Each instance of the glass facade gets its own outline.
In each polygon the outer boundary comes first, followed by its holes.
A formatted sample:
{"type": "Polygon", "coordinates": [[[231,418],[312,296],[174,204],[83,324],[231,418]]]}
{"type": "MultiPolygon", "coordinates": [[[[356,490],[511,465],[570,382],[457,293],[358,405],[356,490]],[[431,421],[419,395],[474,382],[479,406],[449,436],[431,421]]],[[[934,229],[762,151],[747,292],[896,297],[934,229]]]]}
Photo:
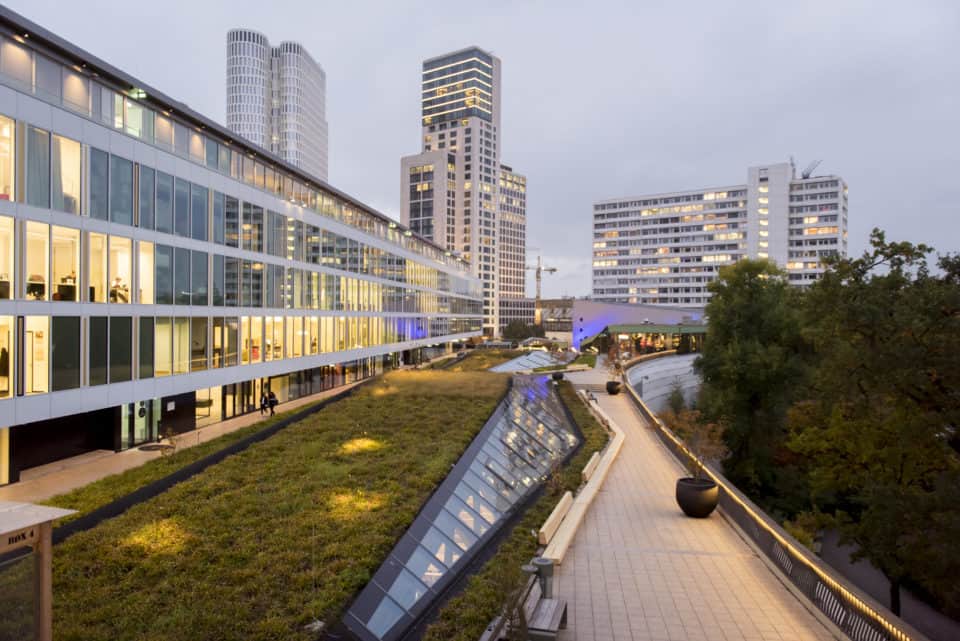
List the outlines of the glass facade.
{"type": "Polygon", "coordinates": [[[350,608],[343,621],[363,641],[396,641],[408,630],[496,532],[517,505],[523,501],[548,477],[553,465],[567,456],[579,443],[578,433],[567,419],[560,401],[552,390],[548,376],[515,378],[511,389],[478,435],[350,608]]]}
{"type": "MultiPolygon", "coordinates": [[[[49,108],[27,100],[16,118],[0,113],[0,202],[0,264],[0,429],[19,427],[3,423],[2,416],[21,417],[17,396],[58,394],[117,383],[164,378],[163,389],[196,394],[208,410],[203,422],[256,408],[250,386],[275,375],[280,360],[286,373],[275,384],[293,397],[324,385],[309,380],[343,381],[342,362],[370,363],[396,352],[478,333],[482,322],[479,284],[463,262],[307,176],[236,141],[188,113],[169,114],[138,92],[114,85],[110,70],[61,66],[64,51],[46,56],[45,45],[0,37],[0,90],[29,95],[70,113],[70,119],[49,118],[49,108]],[[216,374],[217,386],[199,393],[190,382],[190,373],[216,374]],[[86,119],[81,128],[60,124],[79,120],[86,119]],[[114,144],[121,136],[133,144],[114,144]]],[[[136,443],[155,429],[161,399],[132,399],[121,408],[123,443],[136,443]]],[[[51,402],[32,422],[78,413],[69,403],[51,402]]]]}

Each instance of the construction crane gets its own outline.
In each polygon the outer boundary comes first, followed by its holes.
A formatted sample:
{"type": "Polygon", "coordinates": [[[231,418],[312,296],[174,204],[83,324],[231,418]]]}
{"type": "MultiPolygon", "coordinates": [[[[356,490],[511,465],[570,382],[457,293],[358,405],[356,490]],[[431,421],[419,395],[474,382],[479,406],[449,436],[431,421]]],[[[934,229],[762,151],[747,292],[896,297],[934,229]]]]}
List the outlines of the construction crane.
{"type": "Polygon", "coordinates": [[[815,160],[808,165],[802,172],[802,178],[806,179],[810,178],[813,172],[819,165],[823,161],[819,160],[815,160]]]}
{"type": "Polygon", "coordinates": [[[550,267],[546,267],[542,266],[542,257],[538,255],[536,266],[526,266],[525,270],[533,270],[535,273],[536,293],[535,302],[535,325],[541,325],[541,293],[542,273],[556,273],[558,268],[550,267]]]}

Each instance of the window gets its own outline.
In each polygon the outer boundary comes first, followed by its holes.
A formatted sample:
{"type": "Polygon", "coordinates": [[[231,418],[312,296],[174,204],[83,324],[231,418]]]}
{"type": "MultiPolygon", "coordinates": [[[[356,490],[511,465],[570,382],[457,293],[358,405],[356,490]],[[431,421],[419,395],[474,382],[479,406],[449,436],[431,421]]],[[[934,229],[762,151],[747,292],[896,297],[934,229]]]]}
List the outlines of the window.
{"type": "Polygon", "coordinates": [[[180,156],[187,157],[189,153],[189,142],[188,137],[189,133],[187,128],[180,123],[174,122],[173,127],[175,151],[180,156]]]}
{"type": "Polygon", "coordinates": [[[241,262],[240,259],[232,257],[224,257],[224,301],[226,306],[237,307],[240,303],[240,291],[239,286],[241,262]]]}
{"type": "Polygon", "coordinates": [[[155,214],[156,230],[165,233],[173,233],[173,176],[157,171],[156,180],[156,203],[155,214]]]}
{"type": "Polygon", "coordinates": [[[132,380],[132,317],[110,317],[109,326],[109,380],[112,383],[132,380]]]}
{"type": "Polygon", "coordinates": [[[182,248],[175,248],[174,265],[174,303],[180,305],[189,305],[191,302],[191,297],[190,276],[191,270],[190,251],[182,248]]]}
{"type": "Polygon", "coordinates": [[[212,320],[212,340],[211,363],[211,368],[219,368],[224,367],[224,319],[221,317],[214,317],[212,320]]]}
{"type": "Polygon", "coordinates": [[[12,291],[14,268],[14,219],[9,217],[0,216],[0,299],[11,299],[13,294],[12,291]]]}
{"type": "Polygon", "coordinates": [[[208,305],[208,254],[205,252],[193,251],[191,255],[192,266],[191,270],[192,274],[192,305],[208,305]]]}
{"type": "Polygon", "coordinates": [[[225,268],[224,256],[220,255],[213,255],[212,299],[213,306],[224,306],[224,266],[225,268]]]}
{"type": "Polygon", "coordinates": [[[152,378],[154,374],[154,342],[155,338],[154,319],[151,317],[140,317],[139,322],[139,342],[138,351],[139,357],[138,378],[143,379],[152,378]]]}
{"type": "Polygon", "coordinates": [[[218,145],[214,140],[208,139],[205,142],[206,166],[214,169],[218,169],[218,145]]]}
{"type": "Polygon", "coordinates": [[[60,74],[60,65],[53,61],[39,55],[35,55],[35,88],[37,93],[46,99],[55,101],[59,101],[62,82],[60,74]]]}
{"type": "Polygon", "coordinates": [[[52,287],[52,299],[63,301],[79,301],[79,289],[78,274],[80,270],[80,230],[71,228],[52,226],[52,270],[53,274],[52,287]]]}
{"type": "Polygon", "coordinates": [[[173,149],[173,125],[169,119],[158,114],[155,116],[155,142],[167,149],[173,149]]]}
{"type": "Polygon", "coordinates": [[[153,243],[145,241],[138,241],[138,267],[139,285],[138,289],[137,302],[144,304],[154,304],[154,247],[153,243]]]}
{"type": "Polygon", "coordinates": [[[190,221],[190,183],[177,177],[175,180],[174,203],[174,233],[179,236],[190,237],[191,228],[190,221]]]}
{"type": "Polygon", "coordinates": [[[76,388],[80,386],[80,317],[68,317],[52,316],[51,349],[52,375],[51,390],[56,391],[76,388]]]}
{"type": "Polygon", "coordinates": [[[14,317],[10,316],[0,316],[0,398],[9,398],[13,393],[13,380],[12,376],[13,368],[13,340],[14,317]]]}
{"type": "Polygon", "coordinates": [[[107,153],[98,149],[90,148],[89,186],[89,215],[93,218],[104,220],[108,220],[109,162],[109,157],[107,153]]]}
{"type": "Polygon", "coordinates": [[[81,154],[81,146],[79,142],[55,135],[52,138],[52,208],[57,210],[75,214],[80,214],[81,154]]]}
{"type": "Polygon", "coordinates": [[[192,222],[191,235],[193,239],[206,241],[208,236],[208,189],[197,185],[191,185],[191,220],[192,222]]]}
{"type": "Polygon", "coordinates": [[[250,362],[254,363],[259,362],[263,359],[262,340],[263,323],[261,317],[255,316],[250,318],[249,343],[250,354],[249,355],[250,362]]]}
{"type": "Polygon", "coordinates": [[[14,120],[0,116],[0,200],[14,200],[14,165],[15,158],[14,135],[14,120]]]}
{"type": "Polygon", "coordinates": [[[90,114],[90,91],[89,82],[85,77],[66,68],[62,68],[62,86],[63,104],[73,110],[83,114],[90,114]]]}
{"type": "Polygon", "coordinates": [[[232,247],[240,247],[240,220],[239,201],[235,198],[228,196],[224,196],[224,213],[225,221],[224,225],[225,237],[225,244],[232,247]]]}
{"type": "Polygon", "coordinates": [[[169,376],[172,372],[172,351],[173,341],[172,322],[170,318],[165,317],[155,318],[154,345],[154,375],[158,377],[169,376]]]}
{"type": "Polygon", "coordinates": [[[0,55],[0,72],[27,86],[29,90],[33,82],[33,57],[31,52],[25,48],[7,39],[2,39],[2,55],[0,55]]]}
{"type": "Polygon", "coordinates": [[[154,211],[155,197],[155,180],[156,174],[154,170],[143,166],[139,166],[138,224],[141,228],[150,229],[154,229],[155,223],[154,211]]]}
{"type": "Polygon", "coordinates": [[[107,302],[107,237],[103,234],[91,232],[88,236],[88,264],[89,302],[107,302]]]}
{"type": "MultiPolygon", "coordinates": [[[[226,352],[224,366],[234,366],[238,364],[239,348],[239,322],[237,318],[226,318],[225,334],[226,352]]],[[[0,340],[2,340],[2,335],[0,335],[0,340]]],[[[3,326],[0,326],[1,331],[3,326]]]]}
{"type": "Polygon", "coordinates": [[[168,246],[160,245],[156,245],[155,250],[155,270],[156,304],[173,304],[174,298],[173,255],[173,248],[168,246]]]}
{"type": "Polygon", "coordinates": [[[173,356],[174,374],[180,374],[189,372],[190,356],[190,318],[180,317],[174,318],[173,335],[173,356]]]}
{"type": "Polygon", "coordinates": [[[28,299],[37,300],[48,300],[49,266],[49,228],[48,224],[26,221],[26,270],[25,295],[28,299]]]}
{"type": "Polygon", "coordinates": [[[209,319],[205,317],[195,317],[191,319],[191,358],[190,371],[198,371],[207,369],[207,359],[208,329],[209,319]]]}
{"type": "Polygon", "coordinates": [[[47,131],[30,126],[27,126],[27,187],[26,202],[31,205],[46,208],[50,208],[50,135],[47,131]]]}
{"type": "Polygon", "coordinates": [[[213,241],[218,244],[225,244],[225,239],[224,203],[225,199],[224,194],[218,192],[214,192],[213,199],[212,225],[213,241]]]}
{"type": "Polygon", "coordinates": [[[242,247],[248,251],[263,252],[263,208],[245,202],[243,205],[243,219],[242,232],[243,240],[242,247]]]}
{"type": "Polygon", "coordinates": [[[45,316],[26,316],[24,328],[24,394],[29,395],[48,392],[49,364],[48,356],[49,336],[49,318],[45,316]]]}
{"type": "Polygon", "coordinates": [[[109,299],[111,303],[130,303],[132,276],[132,240],[128,238],[110,236],[110,271],[109,278],[110,282],[109,299]]]}

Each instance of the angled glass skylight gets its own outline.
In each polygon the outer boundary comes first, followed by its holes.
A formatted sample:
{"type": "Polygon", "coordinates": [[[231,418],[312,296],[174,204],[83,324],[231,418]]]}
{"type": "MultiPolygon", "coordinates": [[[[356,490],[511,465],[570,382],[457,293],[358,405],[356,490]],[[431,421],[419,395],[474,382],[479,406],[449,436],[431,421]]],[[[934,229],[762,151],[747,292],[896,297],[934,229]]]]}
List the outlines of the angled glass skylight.
{"type": "Polygon", "coordinates": [[[502,526],[521,502],[546,479],[555,463],[564,458],[579,442],[576,430],[569,422],[547,376],[515,377],[510,391],[368,584],[344,616],[344,624],[363,641],[398,641],[502,526]]]}

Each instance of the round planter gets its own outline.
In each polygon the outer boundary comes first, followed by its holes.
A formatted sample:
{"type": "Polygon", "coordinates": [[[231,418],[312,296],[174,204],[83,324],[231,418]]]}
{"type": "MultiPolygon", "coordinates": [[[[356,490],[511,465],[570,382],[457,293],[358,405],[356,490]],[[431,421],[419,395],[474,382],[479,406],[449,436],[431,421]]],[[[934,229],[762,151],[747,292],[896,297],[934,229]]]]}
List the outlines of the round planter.
{"type": "Polygon", "coordinates": [[[710,515],[717,506],[719,493],[718,487],[714,481],[707,479],[698,479],[686,477],[678,479],[676,485],[676,499],[678,504],[687,516],[695,518],[704,518],[710,515]]]}
{"type": "Polygon", "coordinates": [[[564,372],[554,372],[552,375],[552,379],[555,381],[559,381],[563,380],[564,376],[564,372]]]}
{"type": "Polygon", "coordinates": [[[621,391],[622,383],[619,381],[614,380],[606,381],[606,390],[608,394],[612,395],[616,395],[621,391]]]}

